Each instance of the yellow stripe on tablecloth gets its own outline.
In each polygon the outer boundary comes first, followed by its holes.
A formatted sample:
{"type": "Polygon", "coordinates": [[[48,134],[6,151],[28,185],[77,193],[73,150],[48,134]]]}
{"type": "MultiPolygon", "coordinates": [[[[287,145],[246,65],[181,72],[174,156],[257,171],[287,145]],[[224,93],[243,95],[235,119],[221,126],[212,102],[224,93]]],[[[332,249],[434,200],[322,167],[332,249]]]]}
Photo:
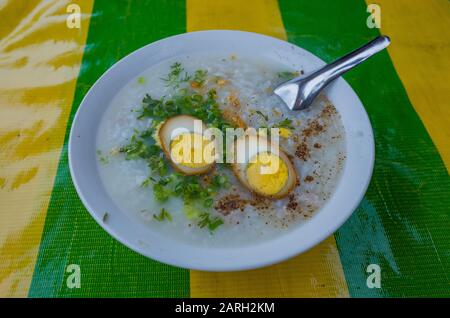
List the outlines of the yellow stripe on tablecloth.
{"type": "MultiPolygon", "coordinates": [[[[191,297],[348,297],[348,290],[334,237],[332,236],[318,246],[306,253],[288,261],[266,268],[244,272],[214,273],[195,271],[190,271],[190,279],[191,297]]],[[[266,34],[286,40],[286,35],[277,1],[273,0],[218,0],[214,1],[202,0],[187,0],[187,31],[194,31],[210,29],[235,29],[266,34]]]]}
{"type": "Polygon", "coordinates": [[[49,201],[74,95],[76,82],[80,67],[94,0],[71,1],[67,0],[38,0],[22,1],[10,0],[0,3],[0,118],[0,297],[23,297],[27,296],[35,265],[49,201]],[[68,16],[67,7],[70,3],[78,3],[81,9],[81,29],[68,29],[66,22],[68,16]]]}
{"type": "Polygon", "coordinates": [[[277,1],[273,0],[249,0],[245,1],[233,0],[219,0],[215,1],[203,0],[187,0],[186,6],[187,14],[187,30],[188,32],[212,29],[239,30],[261,33],[286,40],[286,33],[281,16],[277,1]]]}
{"type": "Polygon", "coordinates": [[[190,271],[190,281],[191,297],[274,297],[348,297],[349,295],[334,236],[330,237],[320,244],[307,252],[287,261],[265,268],[250,271],[218,273],[190,271]]]}
{"type": "MultiPolygon", "coordinates": [[[[406,89],[409,98],[416,111],[423,122],[439,152],[449,172],[450,170],[450,59],[450,2],[446,0],[430,0],[426,1],[420,0],[378,0],[381,10],[381,31],[391,37],[392,42],[388,49],[390,55],[396,70],[406,89]]],[[[366,0],[368,4],[372,1],[366,0]]]]}

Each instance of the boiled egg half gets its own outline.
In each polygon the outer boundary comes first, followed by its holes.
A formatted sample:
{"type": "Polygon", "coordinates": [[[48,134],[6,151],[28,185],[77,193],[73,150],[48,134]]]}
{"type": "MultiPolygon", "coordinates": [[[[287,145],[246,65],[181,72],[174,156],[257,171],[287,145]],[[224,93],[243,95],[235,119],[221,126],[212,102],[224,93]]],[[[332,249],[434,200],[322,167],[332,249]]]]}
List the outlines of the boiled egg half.
{"type": "Polygon", "coordinates": [[[285,153],[278,147],[270,143],[267,137],[258,135],[244,135],[236,140],[233,148],[234,154],[234,163],[232,164],[234,173],[241,183],[252,192],[264,197],[274,199],[278,199],[286,196],[294,189],[297,179],[297,175],[293,165],[285,153]]]}
{"type": "Polygon", "coordinates": [[[206,173],[214,166],[215,160],[215,145],[214,141],[207,137],[202,133],[207,129],[202,121],[195,117],[187,115],[179,115],[170,118],[163,122],[159,127],[157,131],[157,141],[161,146],[167,159],[169,160],[175,170],[186,175],[193,175],[206,173]]]}

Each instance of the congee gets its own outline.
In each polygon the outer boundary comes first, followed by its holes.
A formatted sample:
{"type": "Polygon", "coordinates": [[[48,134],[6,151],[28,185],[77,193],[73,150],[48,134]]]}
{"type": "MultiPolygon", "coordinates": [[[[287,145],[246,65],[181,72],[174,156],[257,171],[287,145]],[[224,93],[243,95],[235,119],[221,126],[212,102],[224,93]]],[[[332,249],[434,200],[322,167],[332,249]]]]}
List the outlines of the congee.
{"type": "Polygon", "coordinates": [[[116,204],[124,213],[145,223],[150,229],[168,237],[197,245],[220,246],[245,245],[272,238],[306,222],[327,202],[336,187],[345,159],[345,135],[339,113],[325,96],[320,96],[308,110],[297,112],[289,110],[273,92],[274,86],[299,75],[304,71],[264,58],[258,58],[235,54],[217,54],[183,56],[164,61],[145,70],[121,89],[112,100],[100,123],[96,142],[98,167],[105,188],[116,204]],[[208,129],[218,134],[212,136],[204,134],[208,129]],[[229,132],[236,133],[228,141],[229,132]]]}

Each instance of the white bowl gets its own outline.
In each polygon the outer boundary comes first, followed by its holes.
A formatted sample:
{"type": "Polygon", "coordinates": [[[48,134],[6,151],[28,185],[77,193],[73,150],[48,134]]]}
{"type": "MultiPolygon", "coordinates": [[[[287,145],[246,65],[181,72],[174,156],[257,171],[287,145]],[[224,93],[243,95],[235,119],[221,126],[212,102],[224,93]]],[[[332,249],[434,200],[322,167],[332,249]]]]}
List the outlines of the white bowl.
{"type": "Polygon", "coordinates": [[[159,236],[137,220],[130,217],[116,206],[103,187],[97,168],[95,142],[100,121],[112,98],[121,88],[145,69],[168,58],[200,51],[221,51],[239,54],[264,56],[292,66],[300,67],[307,72],[323,65],[323,61],[307,51],[292,44],[267,36],[248,32],[219,30],[189,33],[170,37],[150,44],[130,54],[111,67],[92,87],[84,98],[77,112],[72,125],[69,142],[69,160],[71,175],[77,191],[83,203],[97,223],[116,239],[133,250],[150,258],[169,264],[186,268],[211,271],[226,271],[250,269],[269,265],[289,258],[306,251],[332,234],[349,218],[363,197],[370,181],[374,160],[374,140],[370,122],[363,106],[356,94],[346,81],[340,77],[327,88],[327,95],[341,115],[346,134],[347,157],[340,180],[334,193],[328,201],[310,220],[281,236],[257,244],[231,248],[225,248],[194,246],[159,236]],[[107,221],[102,220],[106,210],[108,214],[107,221]]]}

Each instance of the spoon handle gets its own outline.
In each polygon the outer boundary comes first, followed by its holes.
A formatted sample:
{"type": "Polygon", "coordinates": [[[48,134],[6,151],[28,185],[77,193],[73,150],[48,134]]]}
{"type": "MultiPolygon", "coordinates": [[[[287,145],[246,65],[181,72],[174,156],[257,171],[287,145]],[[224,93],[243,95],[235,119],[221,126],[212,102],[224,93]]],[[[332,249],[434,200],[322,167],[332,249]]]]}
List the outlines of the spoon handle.
{"type": "Polygon", "coordinates": [[[390,44],[390,38],[386,36],[378,36],[378,37],[361,47],[353,51],[331,63],[316,71],[309,76],[314,77],[322,77],[319,81],[326,85],[330,82],[361,63],[373,55],[379,52],[385,48],[390,44]]]}
{"type": "Polygon", "coordinates": [[[349,53],[330,64],[326,65],[319,69],[303,76],[298,77],[281,84],[274,89],[274,93],[280,97],[290,110],[302,110],[308,108],[320,91],[332,81],[351,69],[363,62],[370,57],[387,47],[390,43],[389,37],[385,36],[379,36],[363,46],[349,53]]]}

